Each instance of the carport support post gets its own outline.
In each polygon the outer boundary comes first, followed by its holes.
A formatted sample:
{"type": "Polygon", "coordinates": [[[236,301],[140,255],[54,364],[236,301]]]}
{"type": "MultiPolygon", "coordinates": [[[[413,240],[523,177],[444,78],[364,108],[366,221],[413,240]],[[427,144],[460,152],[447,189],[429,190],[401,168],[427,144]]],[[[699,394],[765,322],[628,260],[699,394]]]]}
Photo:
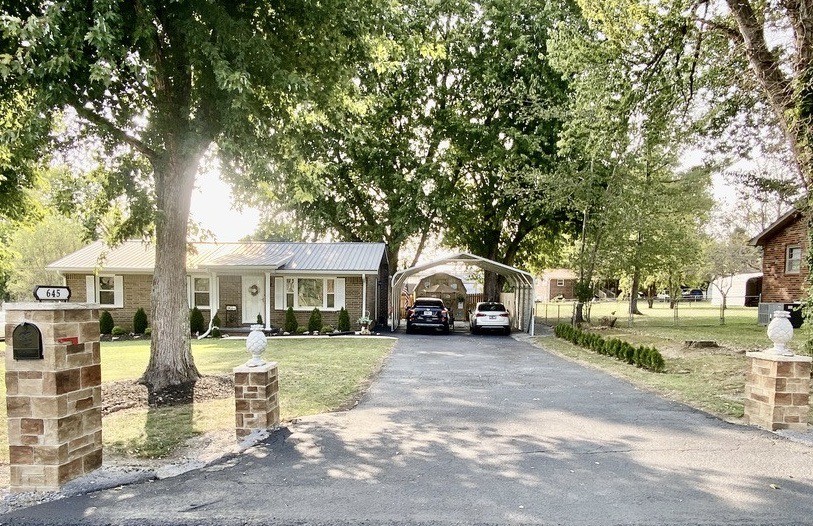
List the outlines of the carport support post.
{"type": "Polygon", "coordinates": [[[745,419],[749,423],[772,431],[782,429],[805,431],[808,425],[811,362],[813,358],[804,356],[784,356],[761,351],[747,353],[748,367],[745,394],[745,419]]]}

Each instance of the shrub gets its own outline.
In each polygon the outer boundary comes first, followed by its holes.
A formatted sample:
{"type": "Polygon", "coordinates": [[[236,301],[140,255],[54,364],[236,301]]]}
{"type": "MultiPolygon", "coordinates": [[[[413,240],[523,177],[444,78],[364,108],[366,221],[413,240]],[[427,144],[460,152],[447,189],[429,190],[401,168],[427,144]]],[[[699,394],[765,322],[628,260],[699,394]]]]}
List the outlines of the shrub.
{"type": "Polygon", "coordinates": [[[292,307],[289,306],[286,312],[284,323],[284,331],[292,334],[297,332],[298,327],[298,323],[292,307]]]}
{"type": "Polygon", "coordinates": [[[144,332],[144,335],[147,336],[151,336],[152,331],[150,327],[147,327],[144,332]]]}
{"type": "Polygon", "coordinates": [[[322,327],[322,316],[320,311],[318,308],[314,308],[310,316],[307,327],[308,332],[312,332],[311,333],[319,331],[322,327]]]}
{"type": "Polygon", "coordinates": [[[329,325],[324,325],[326,326],[322,326],[320,330],[320,333],[327,334],[334,332],[334,327],[329,325]]]}
{"type": "Polygon", "coordinates": [[[133,319],[133,332],[136,334],[144,334],[144,333],[148,326],[148,320],[146,312],[143,308],[139,308],[136,312],[133,319]]]}
{"type": "Polygon", "coordinates": [[[557,337],[569,341],[575,345],[583,347],[597,353],[613,357],[621,361],[656,372],[662,372],[665,367],[665,361],[659,351],[655,348],[642,346],[634,347],[627,342],[615,338],[606,340],[600,335],[587,332],[569,324],[559,324],[554,327],[554,333],[557,337]]]}
{"type": "Polygon", "coordinates": [[[345,332],[350,331],[351,327],[350,326],[350,319],[348,311],[343,307],[340,310],[338,317],[338,321],[337,325],[340,332],[345,332]]]}
{"type": "Polygon", "coordinates": [[[192,334],[202,334],[206,329],[205,321],[202,312],[196,307],[190,310],[190,330],[192,334]]]}
{"type": "Polygon", "coordinates": [[[213,326],[212,331],[211,329],[210,336],[213,338],[222,338],[222,333],[218,326],[213,326]]]}
{"type": "Polygon", "coordinates": [[[262,325],[264,325],[264,322],[261,314],[258,314],[256,319],[256,323],[262,325]]]}
{"type": "Polygon", "coordinates": [[[307,327],[301,326],[302,327],[297,327],[296,331],[295,329],[296,334],[304,334],[309,331],[307,331],[307,327]]]}
{"type": "Polygon", "coordinates": [[[100,334],[110,335],[114,327],[114,322],[111,314],[107,311],[103,311],[100,316],[99,322],[100,326],[100,334]]]}
{"type": "Polygon", "coordinates": [[[222,326],[221,320],[217,314],[216,313],[212,320],[212,324],[214,328],[215,327],[221,328],[222,326]]]}
{"type": "Polygon", "coordinates": [[[111,331],[112,336],[121,336],[127,334],[126,330],[120,326],[114,326],[111,331]]]}

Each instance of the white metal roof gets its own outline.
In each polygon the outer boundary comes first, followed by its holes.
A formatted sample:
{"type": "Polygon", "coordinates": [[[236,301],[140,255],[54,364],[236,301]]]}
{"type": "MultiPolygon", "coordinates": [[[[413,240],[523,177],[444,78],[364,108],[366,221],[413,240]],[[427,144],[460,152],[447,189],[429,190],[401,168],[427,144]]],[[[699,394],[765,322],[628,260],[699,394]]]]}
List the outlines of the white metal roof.
{"type": "MultiPolygon", "coordinates": [[[[190,245],[190,251],[187,255],[187,270],[218,270],[256,268],[303,272],[304,271],[377,272],[382,260],[386,255],[386,245],[382,243],[298,243],[276,242],[250,242],[246,243],[195,243],[190,245]]],[[[114,247],[109,247],[99,240],[48,265],[47,269],[65,272],[92,272],[96,271],[119,272],[152,272],[155,264],[155,246],[132,239],[114,247]]]]}

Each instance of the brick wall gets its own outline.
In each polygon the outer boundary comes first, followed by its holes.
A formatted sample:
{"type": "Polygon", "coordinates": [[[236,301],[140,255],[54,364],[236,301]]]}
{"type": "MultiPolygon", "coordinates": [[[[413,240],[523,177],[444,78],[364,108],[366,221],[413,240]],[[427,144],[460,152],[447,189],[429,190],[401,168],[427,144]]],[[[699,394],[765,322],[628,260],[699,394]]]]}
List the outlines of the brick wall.
{"type": "Polygon", "coordinates": [[[805,294],[805,284],[808,274],[807,255],[806,222],[800,213],[794,220],[772,237],[766,240],[763,249],[763,275],[762,302],[773,303],[795,302],[800,300],[805,294]],[[801,271],[797,273],[785,273],[787,246],[801,245],[802,249],[802,258],[801,271]]]}
{"type": "MultiPolygon", "coordinates": [[[[115,324],[132,331],[133,318],[137,309],[142,306],[150,317],[150,298],[152,282],[152,275],[123,275],[124,299],[124,308],[117,308],[104,306],[99,309],[111,312],[115,324]]],[[[243,327],[242,318],[242,299],[241,295],[242,279],[240,275],[219,275],[220,299],[218,315],[223,327],[243,327]],[[236,305],[237,311],[226,311],[226,305],[236,305]]],[[[362,316],[362,278],[358,276],[345,276],[345,300],[352,327],[356,328],[356,320],[362,316]]],[[[66,274],[65,279],[72,292],[71,302],[87,302],[85,274],[66,274]]],[[[377,275],[368,275],[367,280],[367,301],[366,310],[372,318],[376,315],[376,305],[377,275]]],[[[275,309],[274,275],[270,277],[271,327],[282,327],[284,323],[285,311],[275,309]]],[[[323,325],[338,326],[338,311],[328,311],[322,310],[323,325]]],[[[299,325],[307,325],[311,311],[295,311],[299,325]]],[[[387,290],[379,290],[379,296],[385,299],[379,310],[379,315],[387,313],[387,290]]],[[[202,310],[207,327],[210,314],[208,310],[202,310]]]]}
{"type": "Polygon", "coordinates": [[[564,279],[564,285],[560,286],[557,279],[550,279],[550,289],[549,299],[553,299],[561,295],[565,300],[575,299],[575,280],[569,279],[564,279]]]}

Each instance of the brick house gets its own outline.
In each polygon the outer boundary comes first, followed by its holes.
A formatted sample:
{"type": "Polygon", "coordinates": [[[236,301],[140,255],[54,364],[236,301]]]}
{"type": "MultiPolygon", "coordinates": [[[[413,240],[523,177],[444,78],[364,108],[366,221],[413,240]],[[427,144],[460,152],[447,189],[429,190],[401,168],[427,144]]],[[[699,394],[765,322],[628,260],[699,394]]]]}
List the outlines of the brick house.
{"type": "MultiPolygon", "coordinates": [[[[363,313],[386,324],[388,300],[389,268],[385,243],[300,243],[252,242],[248,243],[194,243],[187,257],[187,296],[190,307],[196,306],[203,312],[207,323],[216,312],[224,328],[241,328],[256,323],[259,315],[267,329],[282,327],[287,306],[293,306],[299,325],[306,325],[312,311],[316,306],[322,312],[323,324],[337,326],[339,308],[346,307],[353,325],[363,313]]],[[[71,301],[97,303],[111,314],[116,324],[126,329],[132,328],[134,314],[140,306],[150,315],[150,300],[154,263],[154,246],[137,241],[128,241],[111,248],[100,242],[95,242],[47,266],[49,270],[58,271],[72,291],[71,301]]]]}
{"type": "Polygon", "coordinates": [[[536,299],[543,302],[552,301],[558,298],[569,300],[575,299],[575,287],[577,280],[577,276],[572,270],[563,268],[559,269],[549,269],[544,271],[536,281],[536,299]]]}
{"type": "Polygon", "coordinates": [[[770,314],[773,310],[787,308],[789,304],[799,303],[806,294],[806,282],[809,271],[806,259],[807,251],[807,222],[802,213],[795,209],[782,216],[758,235],[750,240],[749,244],[762,247],[762,265],[763,273],[762,290],[759,308],[760,323],[768,323],[770,314]]]}

